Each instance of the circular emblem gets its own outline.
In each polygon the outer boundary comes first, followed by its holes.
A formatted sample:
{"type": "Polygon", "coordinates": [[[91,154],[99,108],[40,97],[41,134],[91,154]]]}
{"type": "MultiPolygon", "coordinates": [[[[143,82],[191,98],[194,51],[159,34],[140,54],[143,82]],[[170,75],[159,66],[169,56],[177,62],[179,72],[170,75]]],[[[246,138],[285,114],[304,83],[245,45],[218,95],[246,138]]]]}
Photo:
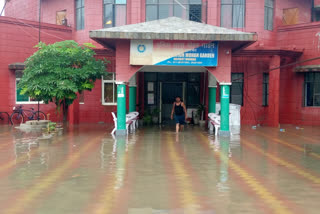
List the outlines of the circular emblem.
{"type": "Polygon", "coordinates": [[[140,45],[142,44],[138,45],[137,50],[139,50],[137,51],[141,53],[145,52],[146,48],[146,46],[144,45],[140,45]]]}

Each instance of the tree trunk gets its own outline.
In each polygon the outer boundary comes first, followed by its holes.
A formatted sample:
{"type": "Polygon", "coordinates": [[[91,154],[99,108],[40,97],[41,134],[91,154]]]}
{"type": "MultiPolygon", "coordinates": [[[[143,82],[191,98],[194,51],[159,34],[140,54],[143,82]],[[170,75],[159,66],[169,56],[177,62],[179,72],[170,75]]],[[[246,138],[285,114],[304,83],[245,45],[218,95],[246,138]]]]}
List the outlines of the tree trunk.
{"type": "Polygon", "coordinates": [[[63,123],[66,123],[68,118],[68,108],[69,106],[65,103],[65,99],[63,102],[63,123]]]}

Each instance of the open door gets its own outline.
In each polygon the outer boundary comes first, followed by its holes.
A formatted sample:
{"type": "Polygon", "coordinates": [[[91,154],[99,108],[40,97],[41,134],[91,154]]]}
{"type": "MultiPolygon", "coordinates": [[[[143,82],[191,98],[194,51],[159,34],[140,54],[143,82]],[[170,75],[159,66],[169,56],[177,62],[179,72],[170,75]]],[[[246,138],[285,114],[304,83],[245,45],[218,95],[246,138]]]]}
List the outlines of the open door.
{"type": "Polygon", "coordinates": [[[175,97],[180,96],[183,100],[184,94],[184,83],[182,82],[172,83],[162,82],[160,87],[161,89],[161,122],[168,122],[171,120],[170,118],[172,107],[173,102],[175,101],[175,97]]]}

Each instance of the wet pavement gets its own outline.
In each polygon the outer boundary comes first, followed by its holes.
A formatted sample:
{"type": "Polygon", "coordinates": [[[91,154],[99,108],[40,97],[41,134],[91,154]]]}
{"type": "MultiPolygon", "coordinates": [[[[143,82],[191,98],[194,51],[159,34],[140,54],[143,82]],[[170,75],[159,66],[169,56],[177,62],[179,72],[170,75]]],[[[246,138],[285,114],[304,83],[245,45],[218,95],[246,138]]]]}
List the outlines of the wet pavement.
{"type": "Polygon", "coordinates": [[[110,134],[112,128],[101,125],[84,125],[68,128],[50,140],[37,140],[37,133],[24,133],[16,129],[3,125],[0,130],[0,213],[9,214],[23,213],[50,214],[108,213],[113,214],[188,214],[281,213],[305,213],[316,214],[320,211],[320,127],[297,129],[293,126],[284,127],[283,132],[274,128],[259,127],[255,129],[243,127],[240,135],[235,135],[230,138],[219,138],[198,127],[188,127],[186,131],[176,135],[173,127],[155,127],[141,128],[127,137],[114,139],[110,134]]]}

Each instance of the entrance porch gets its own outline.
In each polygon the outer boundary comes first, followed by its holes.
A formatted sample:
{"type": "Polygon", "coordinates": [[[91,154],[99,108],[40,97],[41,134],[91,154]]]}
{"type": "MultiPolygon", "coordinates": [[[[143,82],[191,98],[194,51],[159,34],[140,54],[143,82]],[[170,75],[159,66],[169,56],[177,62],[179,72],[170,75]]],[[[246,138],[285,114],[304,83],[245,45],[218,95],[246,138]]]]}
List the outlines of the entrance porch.
{"type": "Polygon", "coordinates": [[[170,18],[148,22],[112,28],[103,29],[90,32],[90,37],[101,44],[108,48],[115,49],[116,55],[116,66],[115,66],[117,89],[117,135],[121,135],[126,134],[125,118],[126,112],[126,85],[129,85],[129,110],[133,111],[136,105],[137,85],[142,86],[147,88],[147,92],[143,91],[143,100],[140,106],[145,107],[149,105],[160,109],[159,116],[161,122],[167,120],[167,114],[172,104],[172,98],[180,94],[186,100],[187,104],[191,107],[199,103],[205,104],[208,98],[209,112],[215,112],[216,92],[217,82],[220,86],[221,116],[221,124],[220,135],[230,136],[229,121],[229,111],[231,76],[231,58],[233,53],[249,45],[256,41],[257,37],[255,33],[247,33],[185,20],[171,16],[170,18]],[[146,82],[140,78],[138,82],[136,76],[139,71],[143,71],[150,80],[146,82]],[[192,84],[188,77],[198,79],[192,84]],[[161,73],[152,77],[152,72],[161,73]],[[188,87],[191,87],[188,94],[188,87]]]}

